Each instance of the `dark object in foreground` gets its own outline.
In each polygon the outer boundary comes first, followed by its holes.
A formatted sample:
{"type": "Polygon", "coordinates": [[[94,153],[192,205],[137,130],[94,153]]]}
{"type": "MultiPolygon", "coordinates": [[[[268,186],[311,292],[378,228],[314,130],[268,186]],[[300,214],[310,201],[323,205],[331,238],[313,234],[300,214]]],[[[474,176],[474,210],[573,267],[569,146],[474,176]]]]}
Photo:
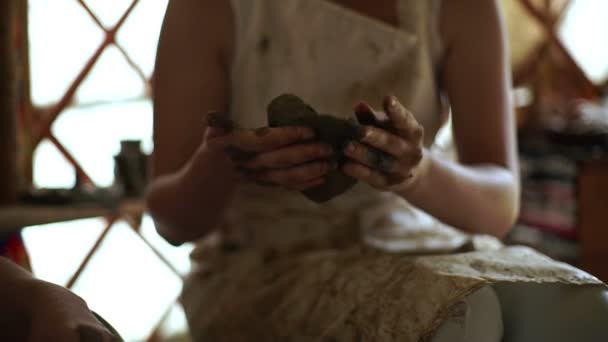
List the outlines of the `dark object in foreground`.
{"type": "Polygon", "coordinates": [[[327,174],[326,182],[322,185],[302,192],[306,197],[316,202],[325,202],[345,192],[355,185],[357,181],[341,172],[340,169],[346,159],[342,152],[344,144],[351,140],[358,140],[360,136],[360,126],[354,121],[337,118],[329,115],[320,114],[298,97],[290,94],[286,94],[276,97],[267,107],[269,127],[296,126],[304,126],[312,128],[315,132],[315,141],[323,142],[332,146],[335,152],[334,156],[338,164],[338,169],[332,170],[327,174]]]}
{"type": "Polygon", "coordinates": [[[114,340],[113,338],[112,342],[124,342],[124,340],[112,325],[111,325],[98,314],[96,312],[92,312],[92,313],[98,321],[104,325],[106,329],[108,329],[114,336],[114,340]]]}

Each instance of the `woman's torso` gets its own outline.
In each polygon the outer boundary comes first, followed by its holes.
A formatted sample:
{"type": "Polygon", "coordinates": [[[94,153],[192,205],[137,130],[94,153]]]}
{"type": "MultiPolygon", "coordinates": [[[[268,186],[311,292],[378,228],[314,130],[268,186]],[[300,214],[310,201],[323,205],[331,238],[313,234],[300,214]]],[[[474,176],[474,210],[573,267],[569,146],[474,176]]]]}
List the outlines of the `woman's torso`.
{"type": "MultiPolygon", "coordinates": [[[[231,115],[240,127],[253,128],[267,125],[265,108],[273,98],[284,93],[296,94],[312,105],[317,111],[345,118],[352,117],[355,104],[364,101],[377,108],[386,94],[395,94],[425,128],[425,145],[429,148],[442,124],[442,108],[438,80],[438,72],[443,54],[439,29],[440,0],[396,0],[395,10],[400,23],[398,28],[355,11],[325,0],[232,0],[235,26],[235,46],[231,74],[231,115]]],[[[239,187],[219,230],[223,239],[231,244],[277,248],[296,245],[328,246],[361,235],[365,241],[380,248],[395,250],[432,250],[457,248],[464,242],[463,235],[437,221],[393,194],[380,192],[360,183],[349,191],[326,203],[316,204],[299,194],[278,189],[251,185],[239,187]]]]}

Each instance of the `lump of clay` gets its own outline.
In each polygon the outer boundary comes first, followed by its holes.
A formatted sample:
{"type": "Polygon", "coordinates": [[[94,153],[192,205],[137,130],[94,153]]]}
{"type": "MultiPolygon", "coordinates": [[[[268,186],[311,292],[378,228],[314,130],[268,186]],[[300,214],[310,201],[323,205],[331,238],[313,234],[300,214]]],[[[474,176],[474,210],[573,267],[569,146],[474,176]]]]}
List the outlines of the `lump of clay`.
{"type": "MultiPolygon", "coordinates": [[[[304,126],[312,128],[315,132],[315,141],[326,143],[334,148],[336,161],[340,167],[346,161],[341,149],[346,141],[359,139],[360,130],[356,122],[337,118],[329,115],[319,114],[310,106],[295,95],[285,94],[274,99],[267,108],[269,127],[296,126],[304,126]]],[[[342,173],[339,168],[329,172],[325,183],[319,186],[302,192],[306,197],[315,202],[325,202],[345,192],[356,184],[356,180],[342,173]]]]}

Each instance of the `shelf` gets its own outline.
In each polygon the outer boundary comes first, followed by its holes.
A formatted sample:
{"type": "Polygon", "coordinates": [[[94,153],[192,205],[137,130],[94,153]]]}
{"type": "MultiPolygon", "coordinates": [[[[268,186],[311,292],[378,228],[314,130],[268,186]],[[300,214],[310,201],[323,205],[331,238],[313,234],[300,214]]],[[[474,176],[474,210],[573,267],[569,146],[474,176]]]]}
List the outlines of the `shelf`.
{"type": "Polygon", "coordinates": [[[134,199],[120,202],[120,204],[112,208],[91,204],[67,205],[17,205],[0,207],[0,234],[13,232],[28,226],[39,225],[81,219],[117,215],[132,214],[130,215],[142,214],[145,210],[144,200],[134,199]]]}

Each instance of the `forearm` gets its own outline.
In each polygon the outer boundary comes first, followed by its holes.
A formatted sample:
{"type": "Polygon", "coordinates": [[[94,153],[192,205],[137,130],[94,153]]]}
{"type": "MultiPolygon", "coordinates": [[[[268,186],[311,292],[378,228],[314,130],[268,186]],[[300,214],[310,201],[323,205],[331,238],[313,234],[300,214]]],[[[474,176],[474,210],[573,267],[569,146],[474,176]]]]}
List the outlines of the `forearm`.
{"type": "Polygon", "coordinates": [[[170,242],[176,244],[195,240],[204,236],[214,229],[222,219],[224,211],[232,197],[235,186],[234,173],[225,155],[211,152],[204,148],[200,148],[183,168],[174,173],[161,176],[149,186],[147,194],[147,205],[161,235],[170,242]]]}
{"type": "Polygon", "coordinates": [[[26,291],[30,288],[35,281],[29,273],[7,259],[0,257],[0,316],[3,318],[0,321],[0,339],[5,340],[21,340],[19,339],[10,339],[25,334],[29,324],[29,301],[30,297],[26,291]]]}
{"type": "Polygon", "coordinates": [[[481,233],[502,237],[509,231],[518,215],[519,207],[519,185],[517,175],[505,167],[494,165],[465,166],[449,160],[443,159],[427,150],[422,162],[420,176],[409,186],[397,192],[410,202],[445,223],[472,233],[481,233]]]}

